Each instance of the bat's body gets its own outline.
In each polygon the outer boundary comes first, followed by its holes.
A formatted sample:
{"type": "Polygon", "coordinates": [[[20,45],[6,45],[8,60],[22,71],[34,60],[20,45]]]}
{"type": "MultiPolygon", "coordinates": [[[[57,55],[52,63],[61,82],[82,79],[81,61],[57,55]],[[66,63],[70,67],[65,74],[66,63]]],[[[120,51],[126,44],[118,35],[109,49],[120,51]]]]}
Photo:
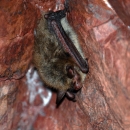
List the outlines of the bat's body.
{"type": "Polygon", "coordinates": [[[75,95],[74,93],[82,88],[82,83],[86,75],[81,72],[87,73],[88,71],[88,67],[87,62],[82,58],[84,57],[82,52],[76,35],[73,30],[68,23],[66,17],[62,14],[57,14],[61,11],[57,12],[53,12],[48,14],[42,14],[43,16],[39,22],[39,23],[36,29],[35,40],[34,62],[35,65],[38,70],[41,77],[45,83],[49,86],[58,90],[57,100],[57,104],[59,104],[65,95],[69,98],[73,100],[75,100],[75,95]],[[55,15],[56,13],[57,17],[53,16],[53,14],[55,15]],[[61,17],[59,20],[59,16],[61,17]],[[50,17],[52,17],[51,21],[50,17]]]}

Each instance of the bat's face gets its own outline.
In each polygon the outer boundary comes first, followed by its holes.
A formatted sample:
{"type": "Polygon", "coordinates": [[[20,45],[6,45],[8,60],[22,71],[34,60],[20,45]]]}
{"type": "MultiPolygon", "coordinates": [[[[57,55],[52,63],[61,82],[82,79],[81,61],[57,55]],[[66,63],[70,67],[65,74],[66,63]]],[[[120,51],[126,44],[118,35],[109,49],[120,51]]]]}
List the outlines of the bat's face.
{"type": "Polygon", "coordinates": [[[76,100],[75,94],[83,87],[83,82],[85,77],[85,73],[84,75],[76,64],[71,64],[67,65],[66,63],[65,67],[66,73],[63,74],[66,76],[66,77],[68,81],[68,88],[64,91],[62,90],[58,91],[57,98],[57,99],[56,103],[58,104],[63,100],[61,99],[65,96],[69,99],[73,101],[77,101],[76,100]]]}
{"type": "MultiPolygon", "coordinates": [[[[51,41],[50,40],[50,37],[46,38],[48,39],[45,43],[43,39],[47,39],[44,37],[44,38],[39,35],[36,39],[35,44],[36,48],[35,46],[34,62],[37,69],[39,73],[41,78],[44,82],[44,83],[50,87],[55,89],[58,90],[57,101],[56,103],[59,105],[64,96],[66,96],[71,100],[75,100],[75,96],[76,92],[82,88],[84,79],[86,75],[82,73],[78,66],[75,63],[72,58],[72,57],[65,53],[63,49],[61,51],[61,47],[60,46],[55,44],[54,39],[53,47],[50,43],[49,45],[50,42],[47,45],[47,41],[51,41]]],[[[40,30],[36,30],[38,31],[40,30]]],[[[36,32],[38,33],[40,32],[36,32]]]]}
{"type": "Polygon", "coordinates": [[[51,67],[55,70],[53,70],[54,75],[52,74],[50,75],[54,78],[49,77],[53,80],[54,80],[53,84],[49,85],[51,86],[58,89],[57,98],[56,104],[60,104],[60,103],[62,100],[64,96],[66,96],[71,100],[75,101],[76,99],[75,100],[75,95],[83,86],[83,82],[86,75],[82,73],[78,66],[73,62],[71,57],[65,56],[62,56],[63,59],[59,59],[56,64],[53,62],[50,67],[51,67]],[[65,57],[66,57],[66,61],[65,58],[65,57]]]}
{"type": "Polygon", "coordinates": [[[80,89],[81,91],[83,80],[84,82],[85,74],[82,72],[87,73],[88,71],[88,67],[87,63],[88,62],[83,59],[83,55],[77,40],[76,35],[68,23],[66,24],[67,21],[66,22],[61,24],[61,20],[65,17],[65,12],[63,11],[57,11],[59,12],[55,12],[48,14],[43,14],[43,16],[38,25],[36,29],[35,40],[34,61],[34,63],[39,72],[40,75],[42,79],[46,84],[47,85],[58,90],[56,104],[59,105],[65,96],[74,101],[75,101],[75,95],[80,89]],[[73,38],[71,41],[71,35],[73,38]],[[74,43],[72,42],[73,39],[74,43]]]}

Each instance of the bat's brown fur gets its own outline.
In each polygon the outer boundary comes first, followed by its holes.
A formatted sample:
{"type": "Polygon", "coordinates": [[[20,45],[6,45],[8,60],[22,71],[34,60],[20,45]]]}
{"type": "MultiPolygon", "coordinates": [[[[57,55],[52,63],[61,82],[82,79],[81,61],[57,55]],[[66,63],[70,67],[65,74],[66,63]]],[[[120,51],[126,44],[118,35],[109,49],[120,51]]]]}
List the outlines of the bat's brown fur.
{"type": "MultiPolygon", "coordinates": [[[[61,91],[66,91],[73,86],[73,79],[70,79],[67,75],[66,67],[69,66],[67,65],[73,66],[80,76],[82,83],[85,77],[85,74],[82,73],[79,68],[73,60],[72,57],[65,53],[64,50],[60,44],[59,45],[57,39],[55,36],[49,29],[48,26],[47,21],[44,17],[45,12],[44,14],[43,12],[41,20],[39,22],[35,31],[35,40],[34,59],[34,63],[41,77],[45,84],[51,87],[61,91]]],[[[72,39],[74,43],[74,37],[76,37],[76,36],[75,32],[73,35],[73,31],[74,32],[71,27],[69,28],[69,24],[67,23],[67,25],[61,26],[66,27],[66,29],[63,29],[68,33],[70,34],[68,35],[73,37],[72,39]],[[66,31],[67,29],[68,27],[68,32],[66,31]]],[[[75,45],[79,51],[81,53],[80,45],[79,45],[77,41],[76,40],[76,45],[75,45]]],[[[64,22],[63,21],[67,22],[68,21],[66,20],[62,20],[62,24],[64,24],[64,22]]],[[[83,55],[83,54],[80,55],[84,56],[83,55]]]]}

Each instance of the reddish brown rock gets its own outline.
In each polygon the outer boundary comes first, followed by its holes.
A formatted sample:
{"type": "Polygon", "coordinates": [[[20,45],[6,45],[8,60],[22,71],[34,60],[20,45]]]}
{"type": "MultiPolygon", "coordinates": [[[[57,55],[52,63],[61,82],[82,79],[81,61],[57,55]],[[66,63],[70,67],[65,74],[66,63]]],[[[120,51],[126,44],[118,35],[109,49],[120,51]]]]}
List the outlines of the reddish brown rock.
{"type": "Polygon", "coordinates": [[[126,24],[128,26],[130,26],[130,9],[129,6],[130,8],[130,4],[129,0],[121,1],[123,0],[115,0],[117,1],[113,0],[108,0],[115,11],[116,11],[117,15],[121,18],[125,25],[126,24]]]}
{"type": "MultiPolygon", "coordinates": [[[[25,77],[24,77],[32,58],[33,44],[34,39],[33,36],[34,27],[40,15],[40,11],[58,10],[64,8],[63,0],[52,1],[54,0],[47,1],[28,0],[13,1],[1,1],[0,4],[0,47],[0,98],[0,128],[3,130],[14,130],[18,128],[22,130],[29,130],[33,129],[40,130],[52,129],[57,130],[81,129],[82,130],[110,130],[108,129],[117,130],[130,130],[130,114],[129,110],[130,106],[130,52],[130,28],[128,27],[127,16],[124,20],[118,11],[112,5],[113,9],[109,8],[103,1],[99,0],[88,0],[90,1],[82,0],[83,1],[73,0],[70,1],[70,12],[67,17],[76,32],[77,33],[86,56],[88,58],[90,70],[86,78],[82,92],[77,102],[71,102],[66,99],[59,108],[56,108],[55,103],[55,94],[53,94],[51,102],[48,104],[47,100],[46,100],[50,93],[48,90],[42,88],[42,84],[35,74],[35,71],[25,77]],[[35,75],[34,77],[30,75],[35,75]]],[[[124,14],[129,16],[129,10],[128,6],[130,3],[128,0],[123,1],[123,6],[121,6],[120,0],[119,1],[116,6],[123,7],[120,9],[125,10],[124,14]]]]}
{"type": "Polygon", "coordinates": [[[16,129],[17,127],[17,125],[20,119],[20,115],[22,111],[21,105],[22,105],[21,103],[23,100],[25,96],[24,94],[26,90],[27,91],[25,87],[24,87],[25,85],[22,79],[21,81],[11,80],[12,81],[7,80],[7,81],[0,82],[0,129],[3,130],[7,130],[16,129]]]}
{"type": "Polygon", "coordinates": [[[28,67],[31,59],[32,59],[33,45],[34,40],[33,35],[34,28],[36,17],[37,17],[35,8],[29,3],[28,2],[24,2],[21,0],[18,2],[17,2],[14,0],[10,2],[6,1],[1,1],[0,4],[0,22],[1,20],[0,27],[0,73],[0,80],[10,79],[14,78],[17,79],[22,77],[27,70],[28,67]],[[29,17],[32,16],[32,18],[29,17]]]}
{"type": "Polygon", "coordinates": [[[22,105],[22,100],[25,95],[23,94],[26,92],[26,88],[22,78],[25,74],[28,68],[32,58],[33,46],[34,39],[33,36],[33,32],[37,17],[35,8],[31,4],[27,2],[23,2],[22,0],[18,1],[13,0],[11,1],[0,1],[0,129],[3,130],[12,130],[16,129],[19,121],[21,112],[22,112],[22,108],[18,107],[22,105]],[[36,16],[31,18],[30,16],[36,16]],[[20,80],[15,80],[15,79],[19,79],[20,80]]]}
{"type": "Polygon", "coordinates": [[[38,106],[38,105],[42,104],[42,100],[40,96],[38,94],[35,98],[34,102],[34,106],[38,106]]]}

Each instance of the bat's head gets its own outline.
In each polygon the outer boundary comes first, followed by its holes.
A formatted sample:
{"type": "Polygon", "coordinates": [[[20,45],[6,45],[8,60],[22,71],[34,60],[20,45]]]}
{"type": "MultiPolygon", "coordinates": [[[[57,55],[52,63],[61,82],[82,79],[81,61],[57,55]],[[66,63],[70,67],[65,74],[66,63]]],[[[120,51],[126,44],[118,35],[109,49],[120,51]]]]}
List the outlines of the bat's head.
{"type": "Polygon", "coordinates": [[[63,89],[58,89],[57,97],[56,102],[56,103],[58,107],[63,100],[65,96],[66,97],[70,100],[75,101],[76,101],[76,93],[81,91],[82,86],[83,88],[83,83],[85,76],[85,74],[83,74],[79,67],[76,66],[76,64],[64,64],[64,67],[66,72],[63,74],[66,75],[66,80],[67,78],[65,85],[64,83],[65,87],[64,85],[65,91],[64,89],[62,90],[63,89]],[[65,86],[68,85],[67,87],[65,86]]]}

